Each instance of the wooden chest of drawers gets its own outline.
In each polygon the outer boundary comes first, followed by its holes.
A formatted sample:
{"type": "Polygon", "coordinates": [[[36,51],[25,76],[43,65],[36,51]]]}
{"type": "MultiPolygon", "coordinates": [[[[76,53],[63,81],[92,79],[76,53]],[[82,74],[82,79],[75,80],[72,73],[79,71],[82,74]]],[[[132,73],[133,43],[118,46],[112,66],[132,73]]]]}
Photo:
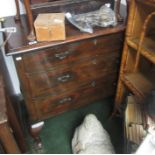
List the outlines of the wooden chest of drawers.
{"type": "MultiPolygon", "coordinates": [[[[115,88],[116,86],[123,41],[125,27],[123,23],[118,23],[116,27],[102,28],[95,28],[94,33],[90,34],[81,32],[66,21],[65,25],[66,27],[66,40],[57,42],[38,42],[34,44],[27,39],[31,40],[35,39],[33,23],[35,18],[39,13],[50,12],[70,12],[76,14],[97,10],[106,3],[111,3],[112,9],[114,6],[114,0],[76,0],[76,2],[71,0],[60,0],[53,2],[50,0],[45,4],[30,5],[30,2],[45,2],[42,0],[38,0],[34,1],[24,0],[26,8],[27,16],[21,16],[19,21],[15,21],[13,17],[8,17],[3,24],[3,27],[16,27],[18,31],[10,36],[5,35],[4,37],[9,37],[6,48],[6,55],[13,56],[19,79],[21,91],[24,97],[25,103],[29,114],[30,126],[30,132],[35,140],[37,148],[41,146],[39,135],[39,133],[44,123],[42,120],[70,110],[71,109],[77,108],[115,94],[115,88]]],[[[119,5],[116,5],[117,10],[119,5]]]]}
{"type": "Polygon", "coordinates": [[[13,34],[10,38],[7,45],[7,55],[12,55],[15,63],[20,83],[21,90],[28,110],[30,122],[42,120],[69,110],[75,108],[77,108],[95,101],[115,94],[115,85],[116,85],[120,59],[122,48],[125,27],[123,24],[119,24],[115,27],[107,28],[97,28],[93,34],[82,33],[71,25],[67,23],[66,24],[67,39],[65,41],[55,42],[42,42],[34,44],[28,44],[27,35],[29,31],[27,28],[27,24],[25,21],[25,16],[21,16],[21,22],[15,22],[14,19],[9,17],[4,23],[4,27],[12,26],[17,28],[17,33],[13,34]]]}
{"type": "Polygon", "coordinates": [[[41,120],[45,118],[59,114],[70,109],[79,107],[97,100],[114,94],[115,90],[115,85],[117,78],[117,73],[119,65],[120,52],[122,47],[122,38],[123,33],[117,33],[104,36],[99,36],[87,39],[82,41],[78,40],[74,42],[70,43],[66,43],[61,45],[57,45],[52,47],[34,51],[14,56],[19,77],[20,78],[21,86],[30,116],[31,120],[41,120]]]}
{"type": "Polygon", "coordinates": [[[43,121],[33,125],[34,123],[70,110],[71,109],[77,108],[93,102],[115,94],[115,88],[116,86],[123,41],[125,28],[124,24],[118,24],[117,26],[108,28],[96,28],[93,34],[82,33],[71,25],[66,23],[67,38],[65,41],[55,42],[39,42],[35,44],[29,44],[27,37],[29,31],[25,16],[21,16],[21,22],[15,22],[14,18],[10,17],[7,18],[3,26],[6,27],[11,26],[17,28],[17,33],[13,34],[8,41],[6,48],[6,55],[13,56],[19,78],[21,91],[23,95],[29,115],[30,124],[31,126],[30,130],[31,134],[35,139],[37,146],[41,146],[38,135],[43,125],[43,121]]]}

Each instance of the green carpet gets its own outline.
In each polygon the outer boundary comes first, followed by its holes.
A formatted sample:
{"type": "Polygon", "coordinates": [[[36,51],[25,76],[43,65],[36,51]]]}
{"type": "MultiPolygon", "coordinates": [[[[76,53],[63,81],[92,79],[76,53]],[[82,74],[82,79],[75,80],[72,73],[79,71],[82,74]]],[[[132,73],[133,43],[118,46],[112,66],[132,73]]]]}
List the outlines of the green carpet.
{"type": "Polygon", "coordinates": [[[122,153],[123,147],[123,135],[122,124],[122,120],[118,118],[109,119],[112,109],[112,100],[113,99],[109,98],[95,103],[93,103],[79,109],[72,110],[70,111],[55,117],[49,119],[45,121],[45,125],[42,131],[41,132],[41,137],[43,145],[43,149],[38,152],[35,151],[32,146],[32,140],[33,139],[29,138],[30,152],[31,153],[60,154],[70,154],[72,153],[71,148],[71,139],[72,139],[75,128],[79,125],[87,114],[92,113],[96,115],[97,117],[102,123],[104,127],[109,133],[111,137],[111,140],[115,148],[117,154],[118,153],[122,153]]]}

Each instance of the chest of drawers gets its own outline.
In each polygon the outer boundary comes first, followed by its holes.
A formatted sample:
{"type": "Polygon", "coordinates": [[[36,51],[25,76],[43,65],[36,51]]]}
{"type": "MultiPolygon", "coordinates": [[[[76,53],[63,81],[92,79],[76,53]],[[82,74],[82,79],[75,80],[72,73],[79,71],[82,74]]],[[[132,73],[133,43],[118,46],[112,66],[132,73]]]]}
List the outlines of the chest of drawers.
{"type": "MultiPolygon", "coordinates": [[[[4,24],[4,27],[12,26],[17,28],[17,32],[11,36],[6,47],[7,55],[13,56],[20,83],[21,92],[22,92],[29,115],[29,119],[31,123],[37,122],[70,110],[74,109],[115,94],[115,90],[118,73],[124,35],[125,26],[122,24],[118,24],[117,26],[108,28],[96,28],[93,34],[82,33],[78,30],[69,24],[66,24],[67,39],[65,41],[55,42],[42,42],[30,45],[28,44],[27,35],[29,32],[25,16],[21,16],[21,21],[16,23],[12,17],[7,18],[4,24]]],[[[36,131],[38,133],[40,129],[34,130],[36,126],[31,128],[32,130],[33,136],[37,137],[36,131]]]]}
{"type": "Polygon", "coordinates": [[[98,36],[90,38],[83,40],[78,40],[74,42],[57,45],[52,47],[21,54],[14,55],[14,58],[20,81],[21,85],[21,89],[23,93],[30,116],[30,120],[41,120],[50,116],[56,115],[68,110],[79,107],[86,104],[91,103],[96,100],[109,96],[114,94],[115,90],[115,85],[117,78],[117,72],[119,67],[119,63],[120,53],[122,46],[122,41],[123,33],[116,33],[103,36],[98,36]]]}

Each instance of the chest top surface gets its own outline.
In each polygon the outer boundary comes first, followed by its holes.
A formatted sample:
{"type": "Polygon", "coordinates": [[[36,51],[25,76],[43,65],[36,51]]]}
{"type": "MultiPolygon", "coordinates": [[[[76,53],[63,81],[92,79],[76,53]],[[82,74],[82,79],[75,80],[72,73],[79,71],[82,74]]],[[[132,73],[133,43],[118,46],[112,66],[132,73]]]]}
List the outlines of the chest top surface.
{"type": "MultiPolygon", "coordinates": [[[[107,35],[120,32],[125,30],[125,25],[122,23],[114,27],[104,28],[96,28],[93,34],[83,33],[81,32],[76,28],[67,22],[66,23],[66,35],[67,37],[65,41],[47,42],[39,42],[35,44],[30,45],[28,40],[27,39],[28,32],[28,28],[25,15],[22,15],[20,21],[16,21],[15,22],[14,17],[7,17],[4,23],[3,22],[3,27],[16,27],[17,31],[17,32],[12,34],[7,44],[6,45],[6,54],[8,55],[12,55],[21,54],[27,52],[29,52],[46,48],[64,44],[87,39],[92,38],[99,36],[107,35]]],[[[5,39],[7,36],[7,34],[5,34],[5,39]]]]}
{"type": "MultiPolygon", "coordinates": [[[[107,35],[124,31],[125,27],[123,23],[119,23],[118,25],[114,27],[104,28],[96,28],[93,34],[83,33],[81,32],[67,21],[67,19],[65,23],[66,27],[66,39],[65,41],[49,42],[40,42],[33,44],[30,45],[27,36],[28,36],[30,31],[29,26],[28,19],[26,15],[22,15],[19,20],[15,20],[15,18],[13,17],[7,17],[2,25],[4,26],[2,27],[16,27],[17,31],[17,32],[12,34],[8,41],[7,45],[6,46],[6,54],[9,55],[13,55],[20,54],[24,53],[51,47],[54,46],[73,42],[83,40],[100,36],[107,35]]],[[[52,12],[64,12],[68,11],[75,14],[92,11],[98,9],[103,5],[108,2],[112,4],[112,8],[113,6],[113,0],[94,0],[90,1],[86,0],[78,0],[76,1],[66,0],[55,2],[48,1],[48,4],[50,3],[50,10],[48,10],[49,8],[49,4],[48,6],[42,5],[47,3],[40,4],[44,1],[40,0],[33,0],[35,1],[30,1],[32,2],[33,18],[35,19],[37,14],[39,13],[48,12],[52,10],[52,12]]],[[[8,33],[7,35],[6,33],[3,38],[7,38],[8,33]]]]}

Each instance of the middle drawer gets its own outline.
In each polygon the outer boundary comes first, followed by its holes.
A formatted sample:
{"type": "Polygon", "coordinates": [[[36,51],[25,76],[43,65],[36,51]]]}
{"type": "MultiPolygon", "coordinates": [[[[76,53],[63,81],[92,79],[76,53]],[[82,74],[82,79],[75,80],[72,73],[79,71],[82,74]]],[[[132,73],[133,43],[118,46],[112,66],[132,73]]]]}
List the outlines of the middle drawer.
{"type": "Polygon", "coordinates": [[[46,95],[50,94],[50,95],[54,96],[63,92],[65,92],[72,89],[78,88],[80,85],[85,83],[91,80],[95,79],[99,77],[104,77],[107,73],[116,72],[118,69],[117,59],[119,56],[119,52],[114,51],[109,53],[109,55],[99,55],[85,59],[78,64],[62,68],[63,67],[60,67],[55,70],[50,71],[46,72],[32,73],[34,74],[25,73],[27,78],[28,84],[30,88],[32,97],[37,97],[42,95],[46,95]]]}

